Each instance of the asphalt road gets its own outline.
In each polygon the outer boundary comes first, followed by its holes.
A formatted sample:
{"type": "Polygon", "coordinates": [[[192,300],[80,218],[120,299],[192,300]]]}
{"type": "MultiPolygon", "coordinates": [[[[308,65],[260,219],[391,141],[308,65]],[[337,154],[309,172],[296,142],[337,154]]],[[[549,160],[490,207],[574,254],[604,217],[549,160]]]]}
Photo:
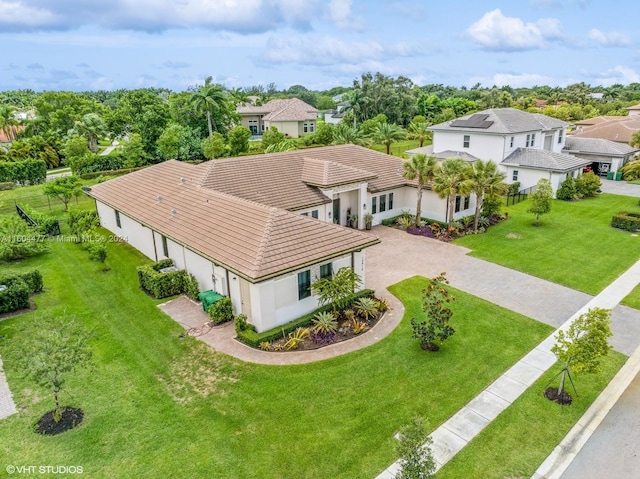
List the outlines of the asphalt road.
{"type": "Polygon", "coordinates": [[[625,479],[639,479],[640,472],[640,374],[638,374],[593,434],[588,440],[564,473],[560,479],[602,479],[606,478],[625,479]]]}

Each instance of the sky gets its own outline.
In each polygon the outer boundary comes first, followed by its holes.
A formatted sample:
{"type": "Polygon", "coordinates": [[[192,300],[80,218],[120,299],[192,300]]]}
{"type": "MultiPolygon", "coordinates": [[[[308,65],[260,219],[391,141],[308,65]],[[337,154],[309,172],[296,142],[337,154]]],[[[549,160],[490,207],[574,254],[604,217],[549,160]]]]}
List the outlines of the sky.
{"type": "Polygon", "coordinates": [[[640,30],[636,29],[639,9],[637,0],[457,0],[453,1],[303,0],[0,0],[0,90],[20,89],[85,91],[158,87],[179,91],[204,82],[206,76],[230,88],[273,83],[281,90],[297,84],[315,90],[326,90],[336,86],[349,86],[365,72],[408,77],[417,85],[434,84],[471,87],[475,84],[520,87],[539,85],[564,86],[581,81],[594,86],[640,82],[640,30]]]}

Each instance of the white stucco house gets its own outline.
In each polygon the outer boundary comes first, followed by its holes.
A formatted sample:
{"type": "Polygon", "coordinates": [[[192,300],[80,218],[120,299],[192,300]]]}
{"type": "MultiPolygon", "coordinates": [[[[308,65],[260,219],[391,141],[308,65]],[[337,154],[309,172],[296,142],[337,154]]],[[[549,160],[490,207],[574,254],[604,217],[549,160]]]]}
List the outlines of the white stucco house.
{"type": "MultiPolygon", "coordinates": [[[[374,224],[405,211],[416,212],[416,184],[401,176],[403,160],[352,144],[217,160],[195,165],[172,160],[93,186],[87,194],[95,199],[102,226],[119,236],[152,260],[173,259],[177,267],[186,269],[198,279],[201,291],[214,290],[231,298],[235,314],[244,313],[259,332],[284,324],[316,309],[319,303],[310,290],[310,283],[343,267],[350,267],[361,276],[366,287],[365,248],[380,242],[375,236],[365,231],[364,214],[373,213],[374,224]],[[358,215],[357,229],[346,227],[348,219],[358,215]]],[[[439,220],[446,220],[446,202],[427,189],[422,200],[423,216],[439,220]]],[[[469,197],[457,199],[456,216],[472,215],[474,206],[469,197]]]]}
{"type": "Polygon", "coordinates": [[[591,161],[564,152],[568,123],[542,114],[534,114],[511,108],[489,109],[429,127],[433,134],[433,145],[408,151],[408,154],[423,152],[441,158],[459,157],[468,161],[483,160],[494,160],[506,174],[506,183],[520,182],[522,189],[532,187],[542,178],[549,179],[555,192],[563,181],[569,176],[577,177],[591,161]]]}

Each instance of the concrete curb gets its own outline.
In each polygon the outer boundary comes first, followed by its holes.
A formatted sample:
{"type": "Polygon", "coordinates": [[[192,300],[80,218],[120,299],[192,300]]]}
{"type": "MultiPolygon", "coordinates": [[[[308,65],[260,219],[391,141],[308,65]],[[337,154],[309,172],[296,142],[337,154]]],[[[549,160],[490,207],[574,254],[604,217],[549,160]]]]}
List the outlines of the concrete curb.
{"type": "Polygon", "coordinates": [[[638,347],[612,380],[560,443],[535,472],[531,479],[559,479],[575,458],[582,448],[640,371],[640,347],[638,347]]]}

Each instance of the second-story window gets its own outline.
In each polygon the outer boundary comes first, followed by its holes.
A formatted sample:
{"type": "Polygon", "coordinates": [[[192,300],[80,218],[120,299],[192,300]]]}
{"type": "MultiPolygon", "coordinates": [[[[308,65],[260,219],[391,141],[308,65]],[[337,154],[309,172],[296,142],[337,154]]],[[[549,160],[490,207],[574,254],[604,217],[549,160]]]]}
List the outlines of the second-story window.
{"type": "Polygon", "coordinates": [[[463,147],[465,148],[469,148],[470,144],[470,135],[464,135],[463,140],[463,147]]]}

